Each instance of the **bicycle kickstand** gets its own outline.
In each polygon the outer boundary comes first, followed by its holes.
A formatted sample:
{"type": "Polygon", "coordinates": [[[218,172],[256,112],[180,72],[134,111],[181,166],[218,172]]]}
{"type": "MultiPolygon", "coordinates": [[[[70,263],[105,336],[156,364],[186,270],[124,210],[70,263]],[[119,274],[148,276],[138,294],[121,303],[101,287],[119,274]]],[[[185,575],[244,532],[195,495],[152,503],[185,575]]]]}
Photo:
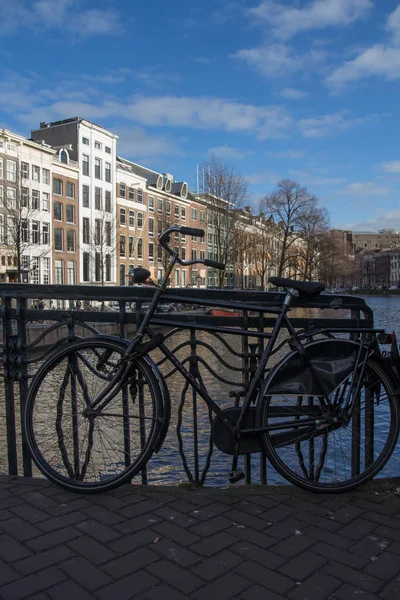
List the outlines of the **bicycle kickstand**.
{"type": "Polygon", "coordinates": [[[236,440],[235,446],[235,450],[232,462],[232,469],[228,474],[228,479],[231,484],[233,484],[239,481],[244,478],[244,473],[242,469],[241,468],[237,468],[238,462],[238,457],[240,440],[236,440]]]}

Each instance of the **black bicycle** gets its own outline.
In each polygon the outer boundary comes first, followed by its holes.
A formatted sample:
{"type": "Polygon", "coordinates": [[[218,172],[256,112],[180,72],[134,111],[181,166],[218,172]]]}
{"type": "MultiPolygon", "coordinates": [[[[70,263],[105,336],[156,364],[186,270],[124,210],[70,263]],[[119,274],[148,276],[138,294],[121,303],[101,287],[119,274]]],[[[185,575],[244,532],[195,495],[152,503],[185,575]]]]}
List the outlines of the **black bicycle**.
{"type": "MultiPolygon", "coordinates": [[[[85,492],[106,491],[132,479],[161,447],[167,432],[170,416],[170,397],[164,378],[149,353],[157,347],[206,403],[215,415],[211,430],[212,439],[217,447],[234,458],[229,480],[236,483],[244,474],[237,466],[240,454],[263,451],[276,470],[288,481],[310,491],[331,492],[349,491],[375,476],[389,459],[396,445],[400,426],[398,382],[380,353],[377,337],[383,330],[369,329],[295,331],[288,316],[292,298],[299,295],[306,301],[324,290],[322,283],[297,281],[276,277],[269,278],[272,283],[285,289],[283,305],[267,311],[276,314],[276,321],[241,405],[223,410],[166,346],[163,335],[154,331],[150,324],[175,265],[203,264],[215,268],[225,268],[222,264],[207,260],[182,260],[177,249],[170,247],[171,235],[181,234],[204,237],[204,230],[173,226],[160,235],[159,242],[170,256],[169,266],[161,284],[155,286],[154,295],[132,341],[100,335],[67,343],[48,358],[32,380],[25,409],[25,431],[32,456],[39,470],[52,481],[74,491],[85,492]],[[270,357],[286,343],[290,351],[275,366],[269,368],[270,357]],[[285,328],[288,336],[282,341],[277,337],[285,328]]],[[[148,270],[136,267],[133,277],[138,284],[147,281],[150,275],[148,270]]],[[[262,311],[263,307],[245,305],[245,309],[262,311]]]]}

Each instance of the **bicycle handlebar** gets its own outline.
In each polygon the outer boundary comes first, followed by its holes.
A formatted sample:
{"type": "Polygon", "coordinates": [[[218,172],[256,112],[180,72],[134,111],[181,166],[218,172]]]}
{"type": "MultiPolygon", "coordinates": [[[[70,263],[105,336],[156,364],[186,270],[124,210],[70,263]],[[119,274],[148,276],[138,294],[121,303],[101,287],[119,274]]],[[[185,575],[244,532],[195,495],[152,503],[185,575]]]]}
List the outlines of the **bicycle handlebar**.
{"type": "Polygon", "coordinates": [[[175,225],[170,227],[162,233],[160,234],[158,239],[161,246],[172,256],[174,256],[176,261],[181,265],[203,264],[212,268],[221,269],[221,270],[225,269],[225,265],[219,262],[206,259],[202,260],[198,260],[194,259],[185,261],[180,258],[177,251],[169,246],[170,237],[173,232],[179,233],[182,235],[190,235],[203,238],[205,234],[204,230],[195,228],[175,225]]]}

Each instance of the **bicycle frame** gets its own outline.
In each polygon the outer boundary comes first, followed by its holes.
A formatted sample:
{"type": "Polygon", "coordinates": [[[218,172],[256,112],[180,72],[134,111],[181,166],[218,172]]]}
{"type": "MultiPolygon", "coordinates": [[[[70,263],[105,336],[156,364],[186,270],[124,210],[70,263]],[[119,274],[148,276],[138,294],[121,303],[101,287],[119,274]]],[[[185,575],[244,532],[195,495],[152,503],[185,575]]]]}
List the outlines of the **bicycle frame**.
{"type": "MultiPolygon", "coordinates": [[[[286,328],[289,334],[289,344],[294,348],[302,352],[301,340],[311,334],[306,332],[297,333],[286,316],[291,304],[291,299],[299,293],[293,289],[288,289],[281,309],[268,309],[269,313],[278,315],[272,331],[268,336],[268,343],[260,358],[256,371],[247,390],[237,423],[233,424],[207,391],[191,373],[180,362],[164,343],[156,344],[163,354],[205,402],[209,408],[222,422],[227,429],[237,438],[244,434],[257,434],[269,431],[278,431],[294,426],[293,421],[286,421],[260,428],[240,429],[251,404],[255,401],[260,389],[260,384],[265,382],[264,373],[282,327],[286,328]]],[[[106,407],[124,385],[129,381],[130,369],[129,359],[135,357],[135,353],[140,351],[140,346],[145,335],[154,340],[157,335],[150,326],[150,321],[154,314],[161,298],[167,287],[170,275],[176,263],[181,261],[178,256],[177,252],[168,247],[168,251],[172,257],[162,283],[156,288],[148,309],[139,326],[135,338],[129,343],[122,359],[122,363],[108,385],[92,402],[91,409],[100,411],[106,407]]],[[[354,389],[354,381],[352,381],[345,406],[350,415],[355,405],[357,396],[369,353],[367,350],[364,357],[360,375],[354,389]]],[[[321,403],[328,411],[333,402],[323,393],[324,387],[310,360],[304,352],[305,360],[321,390],[321,395],[318,396],[321,403]]],[[[316,426],[316,417],[300,420],[298,427],[316,426]]],[[[360,349],[356,361],[355,372],[358,368],[364,344],[360,342],[360,349]]],[[[373,329],[359,331],[366,334],[380,331],[373,329]]],[[[183,264],[195,264],[201,261],[191,260],[183,264]]],[[[312,331],[312,336],[323,331],[312,331]]]]}

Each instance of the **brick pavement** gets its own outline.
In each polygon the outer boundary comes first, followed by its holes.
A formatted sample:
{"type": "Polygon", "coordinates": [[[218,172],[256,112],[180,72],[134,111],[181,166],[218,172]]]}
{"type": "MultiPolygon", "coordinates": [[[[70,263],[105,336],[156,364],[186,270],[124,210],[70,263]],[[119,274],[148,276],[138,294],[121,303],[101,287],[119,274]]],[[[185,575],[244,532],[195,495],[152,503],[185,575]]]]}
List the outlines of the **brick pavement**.
{"type": "Polygon", "coordinates": [[[186,487],[135,487],[126,485],[108,494],[85,496],[68,493],[46,481],[0,476],[0,598],[4,600],[22,599],[115,600],[182,600],[186,598],[231,600],[303,600],[398,599],[400,594],[400,498],[395,492],[399,482],[390,481],[371,485],[355,493],[337,496],[312,495],[291,487],[277,488],[243,487],[220,490],[212,488],[191,489],[186,487]]]}

